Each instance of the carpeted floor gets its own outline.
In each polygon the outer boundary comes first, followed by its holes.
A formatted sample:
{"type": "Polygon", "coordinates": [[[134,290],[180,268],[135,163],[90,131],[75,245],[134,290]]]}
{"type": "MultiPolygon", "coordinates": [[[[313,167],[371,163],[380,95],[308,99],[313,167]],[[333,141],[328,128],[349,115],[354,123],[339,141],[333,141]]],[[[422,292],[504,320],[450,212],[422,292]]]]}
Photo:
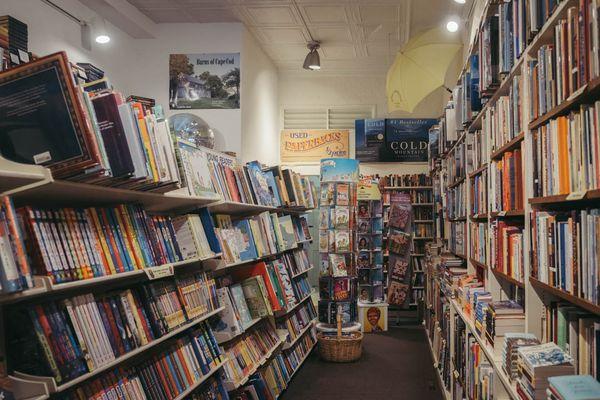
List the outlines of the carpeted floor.
{"type": "Polygon", "coordinates": [[[402,326],[381,334],[366,334],[363,344],[363,356],[358,362],[347,364],[325,363],[319,359],[316,348],[301,369],[294,377],[288,388],[282,395],[281,400],[320,400],[324,399],[341,400],[382,400],[386,399],[419,400],[441,400],[442,398],[424,330],[419,326],[402,326]]]}

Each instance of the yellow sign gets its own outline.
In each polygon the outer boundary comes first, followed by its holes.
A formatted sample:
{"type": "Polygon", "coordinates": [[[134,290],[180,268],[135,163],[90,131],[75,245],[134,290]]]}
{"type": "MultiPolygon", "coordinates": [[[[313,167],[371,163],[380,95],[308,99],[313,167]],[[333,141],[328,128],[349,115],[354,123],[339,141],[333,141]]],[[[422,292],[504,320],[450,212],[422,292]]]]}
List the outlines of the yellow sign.
{"type": "Polygon", "coordinates": [[[281,131],[280,152],[281,162],[318,162],[324,158],[349,158],[349,130],[344,130],[324,129],[320,130],[310,129],[287,129],[281,131]]]}
{"type": "Polygon", "coordinates": [[[362,179],[359,183],[357,187],[357,200],[381,200],[382,196],[379,187],[377,183],[370,179],[362,179]]]}

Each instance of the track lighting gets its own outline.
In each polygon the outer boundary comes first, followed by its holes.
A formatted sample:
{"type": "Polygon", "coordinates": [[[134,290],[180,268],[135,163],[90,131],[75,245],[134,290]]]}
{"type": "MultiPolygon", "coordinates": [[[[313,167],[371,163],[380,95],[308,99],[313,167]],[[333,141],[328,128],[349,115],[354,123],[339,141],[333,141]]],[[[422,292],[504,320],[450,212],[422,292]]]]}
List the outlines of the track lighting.
{"type": "Polygon", "coordinates": [[[317,51],[320,47],[320,41],[310,41],[307,46],[310,51],[307,55],[304,61],[303,68],[310,70],[318,70],[321,68],[320,63],[320,57],[318,51],[317,51]]]}
{"type": "Polygon", "coordinates": [[[446,29],[450,32],[455,32],[458,30],[459,26],[457,22],[453,20],[449,20],[446,25],[446,29]]]}

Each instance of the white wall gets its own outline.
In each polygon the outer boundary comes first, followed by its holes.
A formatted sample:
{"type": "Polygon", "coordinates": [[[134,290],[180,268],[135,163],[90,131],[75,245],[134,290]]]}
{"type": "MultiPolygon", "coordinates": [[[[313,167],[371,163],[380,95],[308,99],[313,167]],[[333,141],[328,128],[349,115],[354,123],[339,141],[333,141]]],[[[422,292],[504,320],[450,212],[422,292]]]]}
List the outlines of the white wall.
{"type": "Polygon", "coordinates": [[[253,36],[248,30],[244,29],[243,37],[242,68],[242,81],[244,85],[241,95],[242,113],[242,160],[247,161],[258,160],[266,164],[277,164],[279,160],[279,113],[278,90],[278,71],[271,59],[266,55],[253,36]]]}

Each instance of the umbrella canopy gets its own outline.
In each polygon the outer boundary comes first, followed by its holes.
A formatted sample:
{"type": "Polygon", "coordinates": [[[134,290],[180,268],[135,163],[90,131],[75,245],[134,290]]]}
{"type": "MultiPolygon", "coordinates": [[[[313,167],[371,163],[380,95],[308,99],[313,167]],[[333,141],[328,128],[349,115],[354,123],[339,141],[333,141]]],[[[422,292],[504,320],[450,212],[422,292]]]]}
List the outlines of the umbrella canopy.
{"type": "Polygon", "coordinates": [[[447,70],[450,64],[462,47],[458,35],[451,35],[436,28],[425,32],[409,40],[402,50],[398,52],[394,62],[388,72],[386,86],[388,111],[405,111],[412,112],[415,108],[425,97],[438,88],[443,86],[447,70]]]}

